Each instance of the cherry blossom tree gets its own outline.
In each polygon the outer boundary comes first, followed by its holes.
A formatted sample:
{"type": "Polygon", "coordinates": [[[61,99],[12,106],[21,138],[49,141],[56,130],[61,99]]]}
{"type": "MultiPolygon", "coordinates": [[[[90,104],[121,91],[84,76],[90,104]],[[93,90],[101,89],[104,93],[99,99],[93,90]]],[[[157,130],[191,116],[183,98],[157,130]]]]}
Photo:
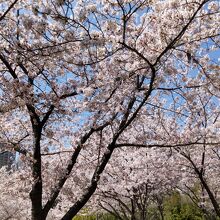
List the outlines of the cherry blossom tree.
{"type": "MultiPolygon", "coordinates": [[[[212,102],[207,113],[218,121],[219,112],[218,106],[219,90],[219,60],[215,57],[219,49],[219,2],[211,0],[178,1],[174,0],[105,0],[99,1],[49,0],[29,1],[19,0],[1,1],[0,31],[0,59],[1,123],[0,132],[1,142],[5,147],[0,149],[20,152],[22,168],[9,176],[5,175],[5,185],[7,190],[7,181],[12,181],[18,199],[25,195],[27,219],[42,220],[50,218],[71,219],[84,207],[97,189],[100,178],[116,149],[124,147],[128,150],[134,147],[172,147],[191,146],[204,144],[198,127],[192,128],[199,123],[200,114],[198,101],[200,93],[212,102]],[[21,182],[25,185],[24,191],[20,190],[21,182]],[[72,198],[67,197],[73,194],[72,198]]],[[[207,132],[207,146],[217,142],[212,135],[217,122],[207,132]]],[[[5,192],[3,199],[8,197],[5,192]]]]}
{"type": "Polygon", "coordinates": [[[97,203],[104,210],[114,215],[120,219],[147,219],[149,210],[153,207],[156,213],[157,206],[163,220],[163,214],[164,199],[177,190],[188,197],[208,218],[218,215],[219,187],[219,159],[216,152],[217,147],[200,145],[190,146],[169,147],[164,145],[165,148],[135,149],[133,151],[129,150],[129,154],[126,154],[124,150],[118,152],[113,156],[102,177],[99,188],[94,198],[93,203],[88,206],[95,204],[94,210],[98,210],[97,203]]]}
{"type": "MultiPolygon", "coordinates": [[[[217,101],[210,98],[212,97],[207,98],[204,94],[199,93],[197,103],[197,110],[194,114],[196,113],[199,117],[196,121],[195,128],[191,130],[191,136],[194,132],[198,136],[199,132],[201,141],[203,141],[203,145],[199,146],[195,144],[193,147],[174,148],[184,159],[181,166],[185,163],[185,168],[179,170],[187,169],[188,174],[188,183],[193,181],[195,186],[195,179],[201,184],[202,192],[208,195],[208,197],[212,204],[213,208],[218,216],[220,215],[219,210],[218,198],[219,196],[218,186],[219,184],[219,171],[217,168],[219,165],[219,160],[218,156],[219,146],[218,142],[219,140],[218,134],[219,130],[219,126],[217,122],[219,115],[211,111],[213,104],[217,101]],[[205,144],[212,139],[218,143],[211,145],[207,144],[205,144]],[[193,131],[194,129],[199,131],[193,131]],[[185,159],[188,162],[184,162],[185,159]]],[[[187,182],[186,181],[185,186],[189,189],[187,182]]],[[[193,190],[190,191],[193,192],[193,190]]],[[[203,201],[200,202],[203,203],[203,201]]]]}
{"type": "Polygon", "coordinates": [[[182,192],[189,196],[192,201],[207,215],[219,216],[219,176],[219,172],[216,168],[219,164],[219,162],[213,153],[213,148],[207,147],[203,152],[197,147],[194,148],[194,150],[197,150],[197,153],[193,152],[192,150],[186,149],[180,153],[186,161],[183,161],[183,166],[188,168],[182,168],[186,174],[185,175],[187,181],[183,181],[180,188],[182,192]]]}
{"type": "MultiPolygon", "coordinates": [[[[169,149],[165,150],[157,149],[135,149],[127,155],[124,152],[124,150],[117,152],[117,157],[113,156],[112,160],[107,167],[105,172],[102,177],[100,185],[93,199],[98,200],[92,204],[97,204],[105,211],[110,213],[119,219],[133,219],[133,220],[154,218],[157,219],[159,215],[164,220],[164,199],[173,192],[176,187],[181,180],[181,171],[178,176],[175,169],[170,165],[171,158],[169,149]],[[120,172],[116,170],[117,168],[120,172]]],[[[100,211],[97,206],[93,209],[100,211]]]]}

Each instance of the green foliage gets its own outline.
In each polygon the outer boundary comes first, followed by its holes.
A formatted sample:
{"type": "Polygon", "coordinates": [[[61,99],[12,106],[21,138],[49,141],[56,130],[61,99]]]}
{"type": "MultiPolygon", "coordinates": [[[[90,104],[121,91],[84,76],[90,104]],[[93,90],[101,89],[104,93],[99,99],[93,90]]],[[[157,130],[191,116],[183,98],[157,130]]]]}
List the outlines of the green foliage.
{"type": "Polygon", "coordinates": [[[73,220],[96,220],[96,216],[94,215],[78,215],[74,217],[73,220]]]}
{"type": "MultiPolygon", "coordinates": [[[[163,210],[164,220],[220,220],[220,219],[214,216],[205,216],[203,212],[186,196],[182,195],[178,192],[174,192],[172,195],[168,196],[164,199],[163,208],[163,210]]],[[[108,213],[98,213],[100,214],[92,213],[90,215],[88,210],[84,210],[84,214],[78,215],[72,219],[75,220],[118,220],[114,216],[108,213]]],[[[147,219],[152,220],[162,220],[161,215],[156,204],[152,204],[148,206],[147,213],[147,219]]]]}
{"type": "Polygon", "coordinates": [[[187,198],[187,197],[181,195],[177,192],[175,193],[166,199],[166,201],[164,205],[164,210],[165,210],[164,214],[165,216],[165,220],[205,220],[205,218],[203,214],[199,208],[188,199],[187,198]]]}
{"type": "Polygon", "coordinates": [[[97,214],[93,213],[95,214],[87,215],[78,215],[73,218],[73,220],[118,220],[112,215],[107,213],[97,214]]]}

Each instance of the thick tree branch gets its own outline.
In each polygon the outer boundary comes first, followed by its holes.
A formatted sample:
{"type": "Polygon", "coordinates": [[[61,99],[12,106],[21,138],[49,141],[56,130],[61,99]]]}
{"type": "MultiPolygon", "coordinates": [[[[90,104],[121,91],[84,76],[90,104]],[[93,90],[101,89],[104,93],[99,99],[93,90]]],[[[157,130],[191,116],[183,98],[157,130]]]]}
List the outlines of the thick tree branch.
{"type": "Polygon", "coordinates": [[[18,1],[19,0],[15,0],[8,8],[3,14],[3,15],[0,16],[0,21],[2,21],[10,11],[18,1]]]}
{"type": "Polygon", "coordinates": [[[209,0],[204,0],[199,6],[195,12],[194,12],[192,16],[188,22],[182,29],[179,33],[167,46],[161,53],[157,58],[154,64],[153,63],[154,67],[160,60],[163,56],[164,55],[171,49],[172,49],[177,42],[184,34],[187,30],[190,25],[193,21],[196,16],[201,9],[209,0]]]}
{"type": "Polygon", "coordinates": [[[210,188],[210,187],[207,182],[204,176],[204,174],[197,166],[190,156],[190,155],[187,154],[183,152],[180,152],[180,154],[188,160],[191,164],[196,174],[202,185],[205,189],[213,206],[216,213],[219,218],[220,216],[220,207],[216,199],[216,198],[210,188]]]}
{"type": "Polygon", "coordinates": [[[71,220],[88,201],[95,191],[97,187],[98,182],[100,178],[101,173],[103,172],[112,154],[115,147],[115,142],[114,139],[112,143],[108,145],[107,149],[102,158],[99,165],[98,164],[91,180],[90,184],[85,190],[83,194],[77,201],[68,211],[63,217],[62,220],[71,220]]]}
{"type": "Polygon", "coordinates": [[[43,127],[49,118],[53,111],[55,107],[54,105],[51,105],[49,109],[45,115],[44,116],[41,122],[41,126],[43,127]]]}
{"type": "Polygon", "coordinates": [[[7,68],[9,72],[14,79],[18,79],[18,78],[15,72],[12,68],[10,64],[5,57],[1,54],[0,55],[0,59],[4,64],[7,68]]]}
{"type": "MultiPolygon", "coordinates": [[[[66,175],[62,176],[59,181],[49,200],[48,200],[43,209],[43,214],[46,218],[46,216],[56,200],[62,188],[69,176],[74,166],[79,155],[83,145],[90,137],[93,133],[99,131],[103,129],[110,124],[108,122],[97,128],[91,128],[89,132],[84,135],[81,139],[81,140],[79,144],[76,148],[72,155],[69,163],[66,169],[66,175]]],[[[79,202],[76,204],[80,203],[81,205],[81,202],[79,202]]]]}
{"type": "MultiPolygon", "coordinates": [[[[202,145],[203,147],[204,143],[195,141],[195,142],[188,143],[174,144],[168,144],[170,145],[162,144],[144,144],[128,143],[120,143],[115,145],[116,148],[124,147],[128,147],[145,148],[152,148],[156,147],[163,148],[167,148],[184,147],[196,145],[202,145]]],[[[211,143],[206,143],[206,145],[208,145],[215,146],[220,144],[220,143],[216,142],[216,143],[209,142],[211,143]]]]}
{"type": "Polygon", "coordinates": [[[136,54],[141,58],[148,64],[152,71],[153,72],[155,72],[155,69],[153,64],[142,54],[136,49],[131,47],[125,43],[123,42],[119,42],[122,46],[123,44],[123,46],[136,54]]]}

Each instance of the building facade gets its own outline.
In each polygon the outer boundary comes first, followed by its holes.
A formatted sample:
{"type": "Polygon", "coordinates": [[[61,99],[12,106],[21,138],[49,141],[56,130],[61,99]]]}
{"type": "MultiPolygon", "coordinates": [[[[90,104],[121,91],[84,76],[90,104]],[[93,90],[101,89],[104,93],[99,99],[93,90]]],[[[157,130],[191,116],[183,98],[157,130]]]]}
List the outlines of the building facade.
{"type": "Polygon", "coordinates": [[[14,163],[15,159],[15,154],[11,152],[7,151],[3,151],[5,152],[0,152],[0,168],[4,166],[7,166],[8,170],[9,169],[11,168],[13,163],[14,163]]]}

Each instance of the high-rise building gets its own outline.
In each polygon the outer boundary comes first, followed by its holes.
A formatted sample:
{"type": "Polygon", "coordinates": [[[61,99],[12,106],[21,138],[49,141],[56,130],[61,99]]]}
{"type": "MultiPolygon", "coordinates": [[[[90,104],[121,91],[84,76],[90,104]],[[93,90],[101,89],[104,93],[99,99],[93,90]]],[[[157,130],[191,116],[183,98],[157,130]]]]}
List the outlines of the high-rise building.
{"type": "Polygon", "coordinates": [[[0,168],[3,166],[7,166],[8,169],[10,169],[15,160],[15,154],[11,152],[7,151],[3,151],[5,152],[0,152],[0,168]]]}

